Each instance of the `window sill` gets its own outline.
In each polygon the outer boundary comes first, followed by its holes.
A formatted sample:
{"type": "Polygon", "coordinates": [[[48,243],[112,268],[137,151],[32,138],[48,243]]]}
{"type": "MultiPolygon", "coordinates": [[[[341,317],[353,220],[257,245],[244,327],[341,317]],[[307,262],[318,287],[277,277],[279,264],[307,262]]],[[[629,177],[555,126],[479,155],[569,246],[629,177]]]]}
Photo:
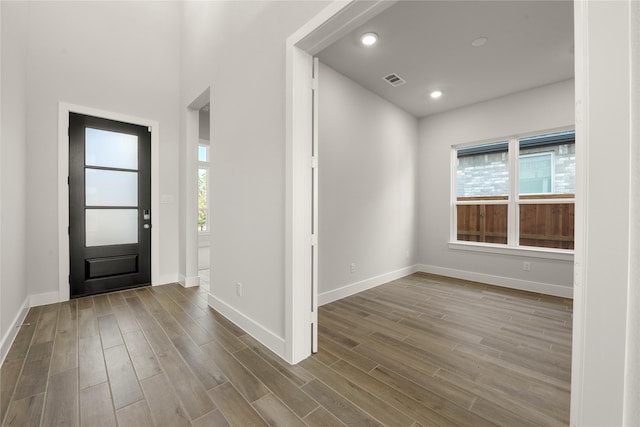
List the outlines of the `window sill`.
{"type": "Polygon", "coordinates": [[[536,258],[551,259],[561,261],[573,262],[574,258],[574,250],[569,250],[528,247],[516,247],[485,243],[479,243],[455,241],[448,244],[449,249],[467,251],[491,253],[505,255],[536,258]]]}

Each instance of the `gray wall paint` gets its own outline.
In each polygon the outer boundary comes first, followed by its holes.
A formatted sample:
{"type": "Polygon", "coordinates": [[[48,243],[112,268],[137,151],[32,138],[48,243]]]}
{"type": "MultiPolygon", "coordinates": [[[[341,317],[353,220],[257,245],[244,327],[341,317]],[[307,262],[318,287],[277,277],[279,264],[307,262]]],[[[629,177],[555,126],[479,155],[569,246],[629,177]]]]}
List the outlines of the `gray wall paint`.
{"type": "Polygon", "coordinates": [[[574,124],[574,82],[571,80],[515,94],[445,113],[424,118],[420,121],[419,164],[419,251],[418,262],[426,265],[567,287],[572,287],[573,263],[555,260],[530,259],[514,256],[472,252],[449,249],[451,172],[451,149],[452,145],[490,140],[566,126],[574,124]],[[531,261],[531,272],[524,272],[521,265],[524,260],[531,261]]]}
{"type": "Polygon", "coordinates": [[[206,87],[211,87],[212,171],[211,189],[212,221],[211,273],[212,293],[224,303],[283,339],[285,332],[284,218],[285,190],[285,39],[326,6],[327,2],[184,2],[182,45],[181,105],[184,110],[206,87]],[[243,283],[243,297],[236,296],[235,282],[243,283]]]}
{"type": "Polygon", "coordinates": [[[199,139],[210,141],[210,115],[208,111],[204,111],[200,110],[199,113],[199,139]]]}
{"type": "MultiPolygon", "coordinates": [[[[1,2],[1,67],[2,104],[1,109],[1,194],[1,230],[0,301],[0,338],[4,338],[22,306],[25,302],[28,294],[25,235],[26,229],[26,148],[27,144],[26,135],[27,126],[26,93],[27,88],[26,45],[27,12],[28,6],[26,2],[1,2]]],[[[41,211],[41,216],[48,216],[49,212],[41,211]]]]}
{"type": "Polygon", "coordinates": [[[414,117],[325,65],[320,63],[319,88],[319,294],[413,265],[416,259],[417,167],[418,120],[414,117]],[[356,271],[352,274],[349,265],[356,262],[356,271]]]}
{"type": "Polygon", "coordinates": [[[174,203],[160,204],[160,275],[162,281],[175,281],[177,269],[178,165],[176,161],[178,157],[179,51],[179,31],[181,7],[180,2],[32,2],[29,13],[28,100],[28,139],[27,154],[30,168],[39,172],[27,176],[27,223],[27,246],[30,262],[37,264],[38,268],[29,269],[27,276],[30,294],[58,291],[58,223],[57,152],[58,105],[59,101],[155,120],[160,123],[160,194],[174,196],[174,203]]]}

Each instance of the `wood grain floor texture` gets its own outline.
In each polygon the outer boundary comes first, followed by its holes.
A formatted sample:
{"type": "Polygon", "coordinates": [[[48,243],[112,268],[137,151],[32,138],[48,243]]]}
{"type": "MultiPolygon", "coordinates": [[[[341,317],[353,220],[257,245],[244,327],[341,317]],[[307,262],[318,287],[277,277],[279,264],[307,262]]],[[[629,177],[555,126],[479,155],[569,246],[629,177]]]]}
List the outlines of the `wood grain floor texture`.
{"type": "Polygon", "coordinates": [[[319,353],[293,367],[287,364],[207,305],[205,291],[175,284],[132,290],[32,308],[1,369],[0,410],[2,426],[270,426],[489,426],[546,426],[567,425],[569,420],[572,301],[418,273],[321,307],[320,314],[319,353]]]}

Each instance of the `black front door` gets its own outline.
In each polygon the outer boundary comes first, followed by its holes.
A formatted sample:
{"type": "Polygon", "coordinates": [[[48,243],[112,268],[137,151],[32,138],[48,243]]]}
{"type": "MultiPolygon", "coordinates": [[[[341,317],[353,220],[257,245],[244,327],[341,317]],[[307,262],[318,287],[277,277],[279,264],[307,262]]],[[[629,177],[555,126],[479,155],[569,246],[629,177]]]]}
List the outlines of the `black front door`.
{"type": "Polygon", "coordinates": [[[146,127],[74,113],[69,114],[69,140],[70,284],[71,298],[146,285],[151,283],[151,131],[146,127]]]}

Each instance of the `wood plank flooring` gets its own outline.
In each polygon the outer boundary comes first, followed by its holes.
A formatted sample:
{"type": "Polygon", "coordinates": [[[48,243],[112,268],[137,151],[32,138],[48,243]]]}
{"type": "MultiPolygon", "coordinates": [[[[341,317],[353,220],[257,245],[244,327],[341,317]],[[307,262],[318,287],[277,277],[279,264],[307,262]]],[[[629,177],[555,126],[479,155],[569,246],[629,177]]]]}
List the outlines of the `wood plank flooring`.
{"type": "Polygon", "coordinates": [[[569,423],[572,301],[418,273],[321,307],[319,315],[319,352],[296,366],[290,366],[206,304],[206,291],[172,284],[74,300],[64,303],[32,308],[1,369],[0,422],[2,426],[281,426],[507,426],[561,426],[569,423]]]}

